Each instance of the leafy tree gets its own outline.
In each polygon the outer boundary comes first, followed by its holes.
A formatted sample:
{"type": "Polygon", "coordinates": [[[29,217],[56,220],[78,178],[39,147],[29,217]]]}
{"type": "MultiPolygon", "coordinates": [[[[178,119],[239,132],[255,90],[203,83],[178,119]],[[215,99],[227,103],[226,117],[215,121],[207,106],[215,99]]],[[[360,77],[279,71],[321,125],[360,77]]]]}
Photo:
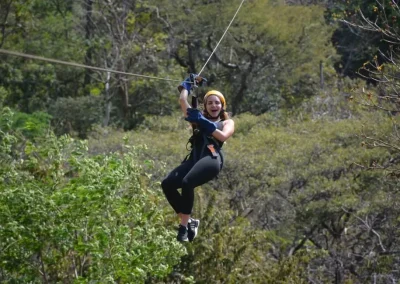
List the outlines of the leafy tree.
{"type": "Polygon", "coordinates": [[[398,169],[397,160],[398,152],[396,148],[397,138],[397,120],[396,115],[399,111],[398,104],[398,80],[397,75],[398,70],[397,66],[399,59],[399,51],[395,44],[399,42],[399,25],[396,19],[400,13],[399,7],[395,2],[389,1],[372,1],[375,3],[369,3],[370,10],[359,10],[359,19],[343,19],[341,21],[354,29],[371,33],[380,38],[384,47],[371,54],[371,60],[365,61],[359,70],[359,74],[364,78],[375,84],[377,88],[358,88],[353,91],[352,96],[356,102],[370,109],[383,111],[392,117],[394,131],[389,135],[381,133],[375,133],[375,135],[363,134],[364,142],[366,146],[374,148],[378,146],[389,149],[393,156],[392,161],[383,161],[381,167],[387,170],[390,175],[396,176],[398,169]]]}
{"type": "MultiPolygon", "coordinates": [[[[72,13],[73,6],[71,1],[56,1],[48,2],[34,0],[36,1],[11,1],[7,7],[7,25],[3,32],[8,35],[3,38],[3,48],[67,61],[78,61],[81,56],[79,51],[83,41],[76,32],[74,25],[75,18],[72,13]]],[[[51,101],[64,96],[78,96],[80,85],[76,68],[64,68],[66,66],[45,64],[37,61],[33,62],[22,58],[14,57],[7,57],[2,63],[0,67],[1,78],[0,83],[7,91],[6,104],[29,114],[35,111],[46,111],[51,101]]]]}
{"type": "Polygon", "coordinates": [[[102,99],[97,96],[86,96],[73,99],[75,98],[59,98],[49,109],[49,113],[53,115],[53,124],[57,135],[68,134],[77,134],[77,136],[84,139],[89,131],[91,130],[94,125],[100,125],[103,116],[102,107],[102,99]]]}
{"type": "MultiPolygon", "coordinates": [[[[366,62],[371,60],[374,55],[378,53],[379,50],[385,53],[390,50],[391,42],[385,39],[391,38],[384,33],[389,28],[395,35],[399,27],[398,18],[398,7],[395,1],[387,0],[383,1],[369,0],[364,1],[332,1],[326,14],[329,21],[339,20],[339,25],[332,38],[333,43],[341,57],[341,61],[336,64],[337,71],[343,76],[357,77],[360,71],[359,68],[366,62]],[[370,21],[375,27],[369,28],[365,25],[365,21],[370,21]],[[378,33],[378,27],[383,28],[378,33]],[[366,28],[359,28],[362,26],[366,28]]],[[[380,57],[379,61],[386,61],[385,57],[380,57]]],[[[361,75],[366,76],[368,72],[361,75]]]]}
{"type": "MultiPolygon", "coordinates": [[[[158,67],[166,64],[165,60],[162,55],[165,49],[165,36],[160,23],[157,19],[156,11],[147,5],[138,2],[124,1],[108,2],[91,3],[91,12],[87,14],[87,22],[90,27],[86,34],[91,39],[89,45],[91,65],[112,69],[127,73],[141,74],[149,76],[169,77],[168,71],[158,67]],[[99,55],[94,58],[93,54],[99,55]]],[[[152,113],[170,113],[170,107],[164,103],[170,101],[169,96],[162,94],[166,87],[171,88],[163,81],[151,81],[139,77],[120,74],[95,73],[91,75],[104,85],[95,86],[104,96],[106,107],[104,125],[115,124],[122,126],[126,129],[130,129],[139,123],[145,114],[152,113]],[[114,105],[114,111],[111,110],[114,105]],[[114,120],[110,121],[113,116],[114,120]]]]}
{"type": "MultiPolygon", "coordinates": [[[[209,86],[221,90],[227,95],[233,114],[249,111],[256,113],[260,113],[286,105],[290,107],[297,104],[305,97],[312,95],[319,87],[319,71],[320,61],[327,58],[334,53],[329,44],[331,29],[325,25],[323,17],[323,8],[315,6],[306,7],[300,6],[286,6],[283,1],[266,1],[246,3],[206,67],[203,73],[209,75],[209,86]]],[[[184,3],[178,1],[172,5],[164,7],[161,13],[167,21],[170,38],[169,51],[178,63],[190,72],[198,72],[212,52],[234,14],[237,7],[226,1],[215,1],[202,4],[195,1],[188,1],[184,3]]],[[[327,61],[328,65],[335,58],[331,57],[327,61]]]]}
{"type": "MultiPolygon", "coordinates": [[[[28,3],[13,1],[7,4],[4,10],[4,20],[9,24],[4,27],[2,40],[4,48],[57,59],[138,74],[157,75],[161,77],[169,77],[168,71],[158,70],[162,59],[158,59],[164,48],[164,35],[157,21],[152,21],[156,16],[156,12],[139,3],[133,4],[128,1],[113,2],[73,1],[56,1],[48,2],[36,0],[28,3]]],[[[21,58],[7,57],[7,61],[0,66],[1,78],[0,84],[4,87],[7,95],[4,101],[10,106],[29,113],[48,109],[57,99],[67,97],[76,98],[85,95],[104,95],[106,108],[104,121],[105,125],[112,123],[123,125],[129,129],[138,123],[146,112],[170,112],[170,106],[164,107],[166,101],[170,102],[170,96],[162,94],[166,84],[146,79],[136,80],[134,76],[111,75],[104,72],[92,71],[59,65],[47,65],[42,62],[31,62],[21,58]]]]}

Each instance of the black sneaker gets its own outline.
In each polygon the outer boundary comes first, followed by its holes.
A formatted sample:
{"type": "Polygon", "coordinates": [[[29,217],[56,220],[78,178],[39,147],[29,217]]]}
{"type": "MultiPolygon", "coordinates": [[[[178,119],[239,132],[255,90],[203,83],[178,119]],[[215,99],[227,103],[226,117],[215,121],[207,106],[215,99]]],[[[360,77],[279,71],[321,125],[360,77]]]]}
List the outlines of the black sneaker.
{"type": "Polygon", "coordinates": [[[200,224],[200,220],[191,218],[189,223],[188,224],[188,239],[189,241],[193,241],[193,239],[197,236],[198,230],[200,224]]]}
{"type": "Polygon", "coordinates": [[[179,225],[178,233],[177,238],[178,241],[183,242],[187,242],[188,240],[188,231],[187,227],[183,226],[184,225],[179,225]]]}

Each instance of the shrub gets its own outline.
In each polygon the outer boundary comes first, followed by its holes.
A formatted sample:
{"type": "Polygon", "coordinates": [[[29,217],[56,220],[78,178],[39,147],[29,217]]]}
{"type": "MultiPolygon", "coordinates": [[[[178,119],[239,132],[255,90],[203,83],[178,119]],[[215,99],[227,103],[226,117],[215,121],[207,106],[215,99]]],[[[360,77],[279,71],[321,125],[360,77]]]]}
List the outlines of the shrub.
{"type": "MultiPolygon", "coordinates": [[[[87,142],[75,140],[67,136],[57,137],[50,133],[45,136],[36,138],[35,142],[27,140],[21,154],[11,153],[20,140],[4,127],[0,134],[1,148],[1,157],[7,157],[9,163],[0,163],[0,282],[46,283],[67,282],[87,283],[104,281],[128,283],[139,283],[150,277],[155,279],[165,277],[179,261],[185,250],[179,243],[172,241],[176,233],[165,228],[163,213],[159,206],[161,193],[143,172],[138,155],[139,149],[127,146],[124,155],[113,153],[105,155],[88,156],[87,142]]],[[[11,121],[12,113],[3,111],[3,121],[6,116],[11,121]]]]}
{"type": "Polygon", "coordinates": [[[63,134],[76,135],[81,138],[86,138],[88,133],[95,124],[101,124],[101,120],[103,116],[102,101],[101,97],[89,96],[73,98],[59,98],[49,109],[49,113],[53,115],[54,119],[52,121],[56,134],[61,135],[63,134]]]}

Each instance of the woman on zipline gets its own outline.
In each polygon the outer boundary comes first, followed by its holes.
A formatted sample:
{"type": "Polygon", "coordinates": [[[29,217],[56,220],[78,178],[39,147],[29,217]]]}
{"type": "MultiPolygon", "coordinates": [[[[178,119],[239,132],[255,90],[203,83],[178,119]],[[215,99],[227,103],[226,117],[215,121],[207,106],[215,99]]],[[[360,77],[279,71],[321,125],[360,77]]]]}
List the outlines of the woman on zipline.
{"type": "MultiPolygon", "coordinates": [[[[177,90],[181,91],[179,100],[181,108],[186,120],[193,124],[195,129],[191,138],[192,150],[186,159],[177,167],[168,174],[161,184],[164,193],[168,201],[180,218],[180,223],[178,231],[177,240],[182,242],[191,241],[196,237],[200,221],[190,217],[194,203],[194,191],[195,187],[202,185],[216,177],[222,168],[223,162],[223,156],[220,149],[225,141],[234,134],[234,123],[226,111],[226,102],[224,97],[221,92],[214,90],[207,92],[204,98],[204,111],[202,112],[196,108],[192,108],[188,102],[188,96],[191,90],[192,84],[189,78],[181,83],[177,90]],[[182,188],[181,194],[177,189],[182,188]]],[[[195,77],[195,80],[202,80],[202,77],[195,77]]]]}

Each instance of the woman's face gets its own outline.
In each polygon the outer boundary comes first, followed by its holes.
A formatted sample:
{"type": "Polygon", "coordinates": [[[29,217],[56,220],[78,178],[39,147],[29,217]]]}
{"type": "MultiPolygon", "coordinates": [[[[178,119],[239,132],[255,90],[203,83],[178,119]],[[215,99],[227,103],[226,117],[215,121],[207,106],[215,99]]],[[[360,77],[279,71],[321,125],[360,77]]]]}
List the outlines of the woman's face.
{"type": "Polygon", "coordinates": [[[211,117],[216,117],[219,115],[222,108],[222,104],[218,96],[214,95],[212,95],[208,97],[206,101],[206,109],[208,113],[211,117]]]}

